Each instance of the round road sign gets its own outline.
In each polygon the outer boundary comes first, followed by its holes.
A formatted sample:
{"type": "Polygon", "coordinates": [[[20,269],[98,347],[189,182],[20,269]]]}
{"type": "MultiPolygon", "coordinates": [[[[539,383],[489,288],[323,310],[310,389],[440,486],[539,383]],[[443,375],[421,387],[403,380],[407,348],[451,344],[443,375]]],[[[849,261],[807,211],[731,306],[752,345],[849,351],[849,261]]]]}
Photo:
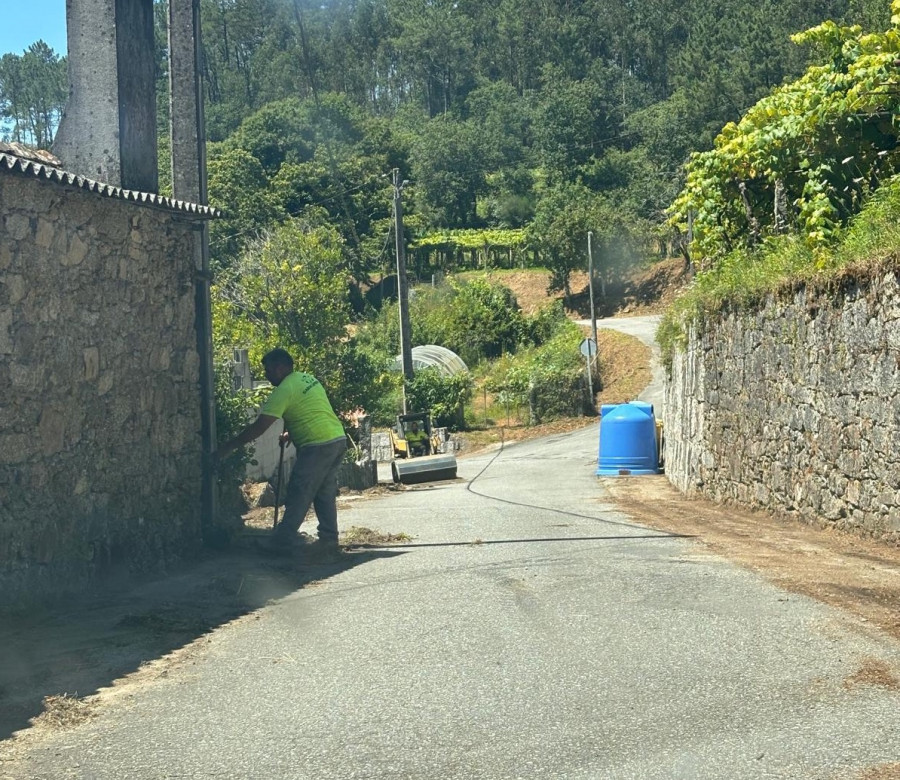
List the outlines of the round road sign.
{"type": "Polygon", "coordinates": [[[597,346],[593,339],[589,338],[584,338],[580,345],[580,353],[586,357],[593,357],[597,352],[597,346]]]}

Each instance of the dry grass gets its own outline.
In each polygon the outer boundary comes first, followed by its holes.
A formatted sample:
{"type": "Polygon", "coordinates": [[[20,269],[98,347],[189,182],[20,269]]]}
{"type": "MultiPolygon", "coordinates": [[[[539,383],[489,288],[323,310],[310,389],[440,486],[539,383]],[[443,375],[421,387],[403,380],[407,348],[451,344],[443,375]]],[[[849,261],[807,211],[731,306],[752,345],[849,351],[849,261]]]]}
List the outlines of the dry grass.
{"type": "Polygon", "coordinates": [[[460,273],[459,278],[464,279],[485,278],[508,287],[514,294],[521,310],[528,315],[532,315],[551,300],[563,298],[561,293],[552,295],[547,292],[550,279],[550,271],[542,269],[501,270],[496,269],[485,273],[481,271],[460,273]]]}
{"type": "Polygon", "coordinates": [[[650,382],[652,377],[650,365],[651,357],[650,349],[633,336],[610,330],[600,329],[598,333],[598,353],[601,369],[602,389],[597,396],[597,405],[632,402],[650,382]]]}
{"type": "Polygon", "coordinates": [[[352,526],[341,535],[341,544],[347,547],[374,547],[405,544],[413,540],[407,533],[385,533],[364,527],[352,526]]]}
{"type": "Polygon", "coordinates": [[[92,718],[96,714],[94,703],[78,696],[65,694],[45,696],[43,700],[44,711],[33,720],[34,725],[55,728],[70,728],[78,725],[92,718]]]}

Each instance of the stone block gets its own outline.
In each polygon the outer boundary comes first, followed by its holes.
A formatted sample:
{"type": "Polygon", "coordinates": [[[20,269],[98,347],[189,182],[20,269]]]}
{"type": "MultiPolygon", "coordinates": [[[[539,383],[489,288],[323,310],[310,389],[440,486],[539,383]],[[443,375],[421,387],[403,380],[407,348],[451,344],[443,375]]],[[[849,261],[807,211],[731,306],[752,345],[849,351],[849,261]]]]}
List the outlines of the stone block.
{"type": "Polygon", "coordinates": [[[99,376],[97,386],[97,394],[104,397],[113,387],[115,383],[115,378],[112,371],[104,371],[99,376]]]}
{"type": "Polygon", "coordinates": [[[25,214],[15,212],[6,216],[4,220],[4,229],[9,239],[16,241],[20,241],[31,235],[32,229],[32,223],[30,218],[25,214]]]}
{"type": "Polygon", "coordinates": [[[900,506],[900,497],[892,490],[886,487],[882,487],[879,491],[875,500],[884,509],[893,509],[900,506]]]}
{"type": "Polygon", "coordinates": [[[12,354],[14,347],[12,330],[13,320],[13,310],[10,308],[2,308],[0,311],[0,354],[12,354]]]}
{"type": "Polygon", "coordinates": [[[150,368],[157,371],[168,371],[172,360],[172,350],[164,346],[160,346],[151,352],[150,368]]]}
{"type": "Polygon", "coordinates": [[[763,484],[757,483],[753,489],[753,500],[760,505],[765,506],[769,504],[771,493],[767,486],[763,484]]]}
{"type": "Polygon", "coordinates": [[[28,292],[28,288],[25,278],[19,274],[8,274],[0,283],[5,287],[9,304],[13,305],[17,304],[23,300],[28,292]]]}
{"type": "Polygon", "coordinates": [[[74,234],[69,237],[68,247],[66,252],[61,258],[61,263],[65,266],[79,266],[85,259],[89,251],[89,244],[76,234],[74,234]]]}
{"type": "Polygon", "coordinates": [[[86,473],[82,471],[77,481],[73,491],[76,496],[81,496],[86,494],[90,489],[90,481],[86,473]]]}
{"type": "Polygon", "coordinates": [[[88,381],[94,381],[99,377],[100,371],[100,355],[99,348],[95,347],[88,347],[83,352],[83,363],[84,379],[88,381]]]}
{"type": "Polygon", "coordinates": [[[22,463],[26,462],[32,455],[36,449],[34,443],[35,438],[33,434],[19,433],[8,433],[4,434],[0,434],[0,464],[8,465],[22,463]]]}
{"type": "Polygon", "coordinates": [[[65,442],[66,420],[62,413],[50,407],[45,407],[41,415],[38,425],[38,432],[42,445],[42,452],[45,456],[54,455],[63,449],[65,442]]]}
{"type": "Polygon", "coordinates": [[[56,292],[52,292],[44,298],[40,314],[40,322],[58,321],[62,308],[60,296],[56,292]]]}
{"type": "Polygon", "coordinates": [[[50,249],[58,239],[58,234],[61,232],[58,227],[56,222],[48,218],[37,218],[34,240],[34,244],[43,249],[50,249]]]}
{"type": "Polygon", "coordinates": [[[183,377],[186,381],[193,383],[199,381],[200,360],[198,354],[195,349],[188,349],[185,353],[183,377]]]}
{"type": "Polygon", "coordinates": [[[13,248],[8,242],[4,241],[0,243],[0,271],[7,270],[13,263],[14,255],[13,248]]]}
{"type": "Polygon", "coordinates": [[[828,495],[824,498],[820,512],[826,519],[834,521],[838,520],[846,516],[847,510],[843,501],[836,497],[828,495]]]}
{"type": "Polygon", "coordinates": [[[848,480],[844,494],[844,498],[849,505],[856,507],[860,506],[861,499],[861,484],[859,480],[848,480]]]}

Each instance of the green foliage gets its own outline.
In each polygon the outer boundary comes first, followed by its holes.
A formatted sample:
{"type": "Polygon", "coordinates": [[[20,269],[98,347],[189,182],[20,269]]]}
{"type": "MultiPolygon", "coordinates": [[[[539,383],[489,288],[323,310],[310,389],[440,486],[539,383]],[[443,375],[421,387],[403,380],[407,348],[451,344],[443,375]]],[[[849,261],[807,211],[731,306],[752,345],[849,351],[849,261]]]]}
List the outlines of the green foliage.
{"type": "Polygon", "coordinates": [[[209,187],[209,199],[211,204],[224,210],[224,219],[212,221],[210,228],[210,246],[214,265],[224,268],[231,264],[250,243],[257,240],[260,234],[283,217],[283,211],[268,190],[269,183],[261,163],[250,153],[242,149],[224,150],[212,147],[208,167],[209,187]]]}
{"type": "MultiPolygon", "coordinates": [[[[249,391],[235,390],[233,384],[233,372],[225,350],[220,347],[216,350],[215,379],[216,432],[219,443],[224,443],[236,435],[249,421],[255,408],[249,391]]],[[[227,492],[236,488],[243,482],[246,466],[252,459],[253,451],[252,446],[239,448],[218,464],[217,476],[220,489],[227,492]]]]}
{"type": "Polygon", "coordinates": [[[541,259],[551,272],[550,290],[563,290],[569,293],[569,277],[574,270],[586,270],[588,266],[587,232],[594,233],[593,244],[595,271],[604,281],[610,281],[624,270],[638,262],[645,250],[649,230],[645,221],[627,212],[605,195],[591,190],[583,184],[562,184],[551,187],[542,195],[533,224],[529,227],[530,241],[538,249],[541,259]]]}
{"type": "Polygon", "coordinates": [[[840,229],[832,246],[815,250],[796,236],[782,236],[768,239],[756,250],[738,249],[727,255],[717,264],[697,274],[692,285],[665,314],[657,334],[666,364],[670,365],[673,353],[685,345],[687,332],[693,326],[701,326],[705,319],[728,306],[743,307],[753,306],[778,289],[802,282],[822,284],[851,266],[876,266],[883,262],[893,265],[900,256],[900,224],[897,219],[900,208],[900,176],[895,176],[870,197],[846,228],[840,229]]]}
{"type": "Polygon", "coordinates": [[[50,148],[63,110],[68,92],[66,58],[58,55],[44,41],[40,40],[30,46],[22,55],[8,53],[0,57],[0,127],[4,138],[46,149],[50,148]]]}
{"type": "MultiPolygon", "coordinates": [[[[505,286],[479,278],[468,282],[452,280],[440,288],[416,287],[410,302],[410,319],[413,345],[434,344],[448,348],[460,356],[470,366],[517,349],[525,330],[525,320],[511,291],[505,286]]],[[[361,327],[355,339],[361,348],[381,355],[386,363],[399,353],[399,323],[397,306],[385,306],[361,327]]]]}
{"type": "Polygon", "coordinates": [[[542,260],[551,272],[550,290],[564,290],[568,293],[570,275],[573,270],[587,267],[587,235],[593,220],[589,217],[594,195],[582,184],[564,184],[556,186],[545,192],[538,205],[534,221],[529,228],[532,243],[538,248],[542,260]]]}
{"type": "Polygon", "coordinates": [[[480,278],[467,282],[450,282],[454,293],[449,310],[443,318],[445,344],[471,365],[483,359],[494,359],[506,352],[515,350],[520,340],[523,328],[523,317],[513,294],[507,287],[480,278]]]}
{"type": "Polygon", "coordinates": [[[890,257],[900,257],[900,221],[897,216],[900,212],[900,177],[895,176],[884,184],[867,202],[859,214],[852,219],[835,250],[830,267],[839,269],[855,263],[863,263],[890,257]]]}
{"type": "Polygon", "coordinates": [[[595,150],[600,150],[616,132],[615,108],[610,104],[616,100],[615,93],[607,89],[605,85],[592,78],[575,80],[565,75],[561,66],[548,63],[544,68],[544,82],[539,103],[535,110],[534,133],[540,158],[555,180],[571,180],[581,165],[589,161],[595,150]]]}
{"type": "Polygon", "coordinates": [[[392,193],[389,180],[383,175],[400,155],[389,129],[382,121],[372,119],[343,96],[328,93],[316,99],[301,100],[293,98],[272,102],[246,118],[227,140],[214,146],[210,168],[210,189],[213,202],[226,210],[225,219],[214,225],[213,247],[218,266],[227,266],[261,230],[311,207],[322,208],[344,239],[342,248],[348,267],[355,279],[366,279],[370,271],[381,266],[387,245],[392,193]]]}
{"type": "Polygon", "coordinates": [[[350,408],[357,399],[340,396],[354,384],[354,370],[367,371],[366,365],[348,358],[345,342],[349,313],[346,296],[348,276],[343,266],[339,237],[333,229],[306,218],[285,222],[242,255],[233,268],[221,273],[214,289],[214,325],[222,342],[248,348],[252,366],[259,366],[262,354],[279,345],[292,353],[297,368],[314,374],[329,391],[333,403],[340,409],[350,408]]]}
{"type": "Polygon", "coordinates": [[[466,371],[448,377],[434,366],[416,370],[412,381],[407,384],[407,408],[416,411],[429,411],[434,425],[457,430],[465,427],[464,406],[471,399],[473,388],[472,376],[466,371]]]}
{"type": "Polygon", "coordinates": [[[524,322],[522,344],[529,346],[539,346],[549,341],[568,321],[562,302],[557,299],[539,308],[531,317],[527,318],[524,322]]]}
{"type": "Polygon", "coordinates": [[[529,407],[532,423],[581,414],[587,401],[584,383],[584,367],[579,348],[583,335],[579,327],[567,319],[557,320],[551,338],[538,346],[496,362],[486,380],[486,389],[496,394],[500,402],[529,407]]]}
{"type": "Polygon", "coordinates": [[[447,230],[431,233],[417,239],[410,246],[414,249],[433,247],[447,247],[453,251],[464,250],[477,250],[492,247],[504,249],[513,249],[520,248],[526,243],[526,232],[521,229],[474,229],[470,230],[447,230]]]}
{"type": "Polygon", "coordinates": [[[825,248],[837,238],[840,228],[859,208],[868,193],[898,169],[897,134],[893,119],[900,108],[895,62],[900,52],[900,32],[896,26],[882,33],[864,34],[859,27],[846,27],[827,21],[792,38],[815,49],[821,61],[797,80],[779,87],[752,107],[740,122],[727,125],[716,140],[715,149],[692,156],[684,189],[672,206],[672,221],[684,230],[690,214],[693,218],[693,249],[695,257],[707,265],[718,261],[738,246],[753,246],[763,237],[793,228],[812,250],[825,257],[825,248]],[[783,188],[781,202],[782,222],[776,216],[776,188],[783,188]]]}
{"type": "MultiPolygon", "coordinates": [[[[492,360],[488,374],[496,379],[495,390],[512,403],[529,403],[529,386],[537,386],[543,394],[534,414],[556,416],[581,404],[582,391],[570,392],[577,384],[581,363],[578,347],[581,337],[580,329],[568,320],[559,301],[549,305],[530,317],[522,316],[509,289],[481,278],[467,283],[453,283],[437,290],[418,288],[411,302],[411,320],[414,344],[431,343],[446,346],[461,355],[471,367],[492,360]]],[[[373,363],[387,367],[399,352],[399,329],[396,307],[386,306],[364,324],[354,338],[354,347],[370,356],[373,363]]],[[[433,409],[455,409],[462,388],[470,386],[461,379],[445,380],[417,371],[411,392],[415,404],[428,403],[434,414],[451,414],[433,409]]],[[[383,397],[392,399],[378,408],[379,421],[388,422],[400,394],[387,392],[383,397]]],[[[399,372],[391,372],[398,379],[399,372]]]]}
{"type": "Polygon", "coordinates": [[[410,246],[413,256],[419,260],[417,267],[422,265],[421,259],[426,258],[429,266],[460,268],[465,264],[458,259],[467,255],[471,259],[468,265],[473,266],[491,267],[494,258],[498,258],[507,265],[519,264],[524,266],[524,256],[528,248],[527,233],[524,229],[489,228],[485,229],[447,230],[429,233],[413,241],[410,246]],[[451,263],[444,262],[447,257],[452,258],[451,263]],[[431,256],[437,256],[437,262],[433,261],[431,256]]]}
{"type": "Polygon", "coordinates": [[[410,52],[410,56],[396,56],[398,84],[406,84],[412,93],[410,97],[432,117],[445,113],[458,104],[472,82],[472,50],[476,32],[471,15],[460,12],[459,3],[454,0],[390,0],[386,5],[388,18],[394,29],[390,46],[398,53],[410,52]]]}
{"type": "Polygon", "coordinates": [[[477,220],[476,205],[478,196],[485,189],[485,172],[482,167],[480,149],[482,136],[473,124],[457,120],[447,115],[441,115],[429,121],[411,141],[410,159],[414,188],[414,195],[418,209],[432,225],[459,227],[471,225],[477,220]]]}

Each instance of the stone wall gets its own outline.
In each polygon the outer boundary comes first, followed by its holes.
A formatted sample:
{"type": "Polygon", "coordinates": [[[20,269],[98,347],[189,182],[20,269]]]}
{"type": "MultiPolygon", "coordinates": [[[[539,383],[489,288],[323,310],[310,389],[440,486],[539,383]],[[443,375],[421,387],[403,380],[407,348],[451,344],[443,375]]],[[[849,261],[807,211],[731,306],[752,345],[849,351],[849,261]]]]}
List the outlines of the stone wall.
{"type": "Polygon", "coordinates": [[[199,379],[194,296],[194,226],[176,211],[142,206],[31,175],[18,175],[0,170],[0,595],[0,603],[16,604],[26,597],[80,588],[110,569],[142,570],[162,567],[199,541],[201,459],[199,379]]]}
{"type": "Polygon", "coordinates": [[[827,293],[803,288],[781,299],[771,298],[752,312],[727,312],[690,333],[686,351],[676,354],[665,393],[666,471],[671,481],[685,493],[697,492],[718,501],[732,500],[746,505],[790,513],[885,538],[900,540],[900,273],[889,272],[868,280],[845,280],[827,293]]]}

